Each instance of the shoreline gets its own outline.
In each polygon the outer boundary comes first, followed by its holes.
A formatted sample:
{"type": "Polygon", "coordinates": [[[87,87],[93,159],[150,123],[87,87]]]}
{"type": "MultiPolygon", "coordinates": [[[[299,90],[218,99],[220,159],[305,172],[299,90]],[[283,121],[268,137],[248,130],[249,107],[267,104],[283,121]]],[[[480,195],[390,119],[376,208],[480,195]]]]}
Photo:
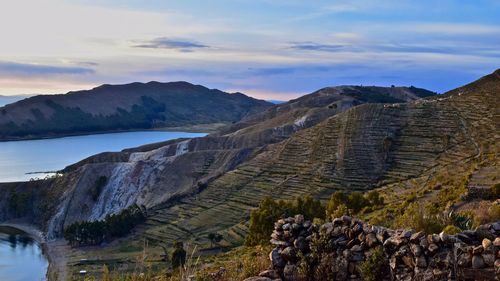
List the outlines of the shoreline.
{"type": "Polygon", "coordinates": [[[65,241],[61,239],[50,241],[47,240],[44,232],[43,232],[36,226],[32,224],[20,222],[0,222],[0,227],[7,227],[17,229],[25,233],[39,243],[43,253],[47,259],[48,264],[47,268],[46,277],[48,281],[66,280],[67,276],[66,259],[64,253],[60,248],[65,247],[66,245],[65,241]]]}
{"type": "Polygon", "coordinates": [[[221,128],[229,124],[227,123],[211,123],[207,124],[200,124],[187,126],[173,127],[149,128],[139,129],[113,130],[99,131],[81,132],[64,134],[60,134],[41,136],[31,136],[15,138],[1,138],[0,142],[26,141],[31,140],[44,140],[62,138],[68,137],[85,136],[91,135],[110,134],[117,133],[140,132],[176,132],[199,133],[206,133],[208,134],[216,132],[221,128]]]}

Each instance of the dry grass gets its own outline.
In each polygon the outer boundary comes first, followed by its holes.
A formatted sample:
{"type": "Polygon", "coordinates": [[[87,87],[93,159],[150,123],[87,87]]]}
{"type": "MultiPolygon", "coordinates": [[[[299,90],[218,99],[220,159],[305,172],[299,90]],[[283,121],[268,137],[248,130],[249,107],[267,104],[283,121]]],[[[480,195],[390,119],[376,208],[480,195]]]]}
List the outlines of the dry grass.
{"type": "Polygon", "coordinates": [[[271,247],[255,246],[257,247],[241,247],[234,249],[229,252],[213,256],[203,257],[197,256],[196,246],[189,256],[184,267],[171,271],[165,270],[161,272],[153,272],[147,264],[145,257],[138,257],[138,261],[143,260],[142,265],[138,265],[135,272],[127,274],[116,272],[110,272],[107,266],[103,266],[101,275],[72,280],[95,281],[99,280],[106,281],[216,281],[231,281],[242,280],[248,277],[258,275],[258,273],[268,268],[270,264],[268,256],[271,247]]]}

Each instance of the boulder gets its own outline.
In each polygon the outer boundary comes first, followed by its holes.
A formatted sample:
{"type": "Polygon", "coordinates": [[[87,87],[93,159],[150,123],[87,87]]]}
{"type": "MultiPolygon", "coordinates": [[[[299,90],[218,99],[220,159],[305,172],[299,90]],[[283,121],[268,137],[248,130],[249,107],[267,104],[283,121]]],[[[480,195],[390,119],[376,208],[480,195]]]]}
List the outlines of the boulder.
{"type": "Polygon", "coordinates": [[[375,247],[375,246],[379,244],[379,240],[377,238],[375,234],[371,233],[370,233],[366,235],[365,240],[366,243],[369,248],[375,247]]]}
{"type": "Polygon", "coordinates": [[[271,239],[270,242],[272,244],[277,246],[286,247],[290,245],[290,243],[285,241],[275,239],[271,239]]]}
{"type": "Polygon", "coordinates": [[[472,258],[472,268],[477,269],[481,269],[485,267],[485,265],[483,257],[480,255],[474,255],[472,258]]]}
{"type": "Polygon", "coordinates": [[[458,254],[457,263],[460,267],[470,267],[472,262],[472,257],[468,253],[464,253],[459,255],[458,254]]]}
{"type": "Polygon", "coordinates": [[[344,224],[349,225],[351,224],[352,218],[349,216],[345,216],[345,215],[341,217],[342,220],[344,224]]]}
{"type": "Polygon", "coordinates": [[[297,281],[299,280],[299,276],[297,266],[293,264],[289,263],[288,262],[283,271],[283,275],[286,281],[297,281]]]}
{"type": "Polygon", "coordinates": [[[482,241],[482,246],[486,252],[487,251],[492,250],[492,245],[493,247],[492,241],[486,238],[485,237],[482,241]]]}
{"type": "Polygon", "coordinates": [[[418,257],[417,257],[415,262],[416,262],[417,267],[422,268],[428,267],[427,266],[427,262],[425,257],[424,256],[420,256],[418,257]]]}
{"type": "Polygon", "coordinates": [[[494,241],[493,240],[493,245],[496,247],[500,247],[500,237],[496,237],[494,241]]]}
{"type": "Polygon", "coordinates": [[[457,238],[463,242],[467,244],[470,244],[472,241],[472,239],[467,235],[463,233],[460,233],[456,235],[457,238]]]}
{"type": "Polygon", "coordinates": [[[495,262],[495,256],[492,254],[488,254],[490,253],[484,254],[484,252],[482,256],[485,264],[485,265],[489,267],[493,267],[495,262]]]}
{"type": "Polygon", "coordinates": [[[281,251],[281,257],[287,261],[292,262],[296,262],[297,260],[297,255],[296,257],[297,252],[296,252],[295,248],[290,246],[291,247],[287,247],[281,251]]]}
{"type": "Polygon", "coordinates": [[[254,277],[250,277],[243,280],[245,281],[273,281],[273,280],[267,277],[263,277],[258,276],[254,277]]]}
{"type": "Polygon", "coordinates": [[[434,253],[440,248],[436,245],[437,244],[432,243],[430,244],[429,244],[428,248],[429,252],[434,253]]]}
{"type": "Polygon", "coordinates": [[[300,214],[299,214],[294,217],[295,221],[295,223],[299,224],[303,224],[304,222],[304,216],[300,214]]]}
{"type": "Polygon", "coordinates": [[[481,254],[484,250],[483,246],[481,245],[474,247],[472,251],[473,254],[476,255],[481,254]]]}
{"type": "Polygon", "coordinates": [[[294,242],[294,247],[302,251],[303,251],[307,250],[308,246],[308,244],[305,238],[301,236],[299,236],[294,242]]]}
{"type": "Polygon", "coordinates": [[[275,279],[279,279],[280,277],[276,270],[266,270],[260,273],[259,274],[260,277],[266,277],[274,280],[275,279]]]}
{"type": "Polygon", "coordinates": [[[286,261],[282,258],[277,247],[270,252],[269,257],[271,261],[272,266],[274,269],[278,269],[282,268],[286,265],[286,261]]]}
{"type": "Polygon", "coordinates": [[[411,244],[410,248],[411,248],[412,253],[417,257],[422,256],[424,252],[423,248],[419,245],[415,244],[411,244]]]}
{"type": "Polygon", "coordinates": [[[424,237],[425,235],[422,231],[414,233],[410,237],[410,242],[415,243],[419,243],[421,237],[424,237]]]}

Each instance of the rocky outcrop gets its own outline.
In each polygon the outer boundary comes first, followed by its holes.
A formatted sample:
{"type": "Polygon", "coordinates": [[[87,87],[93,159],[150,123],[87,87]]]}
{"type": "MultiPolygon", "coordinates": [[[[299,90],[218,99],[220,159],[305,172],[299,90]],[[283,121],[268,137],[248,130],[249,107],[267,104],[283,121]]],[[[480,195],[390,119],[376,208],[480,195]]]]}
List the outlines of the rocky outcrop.
{"type": "Polygon", "coordinates": [[[271,269],[264,272],[259,276],[277,276],[286,281],[311,280],[360,280],[374,278],[369,280],[497,280],[500,276],[500,221],[479,227],[473,231],[467,231],[454,235],[449,235],[444,233],[427,235],[421,232],[405,229],[393,230],[368,224],[347,216],[340,217],[322,225],[316,225],[304,219],[302,215],[278,220],[275,225],[270,242],[277,247],[270,252],[271,269]],[[369,257],[377,255],[378,250],[378,260],[369,257]]]}

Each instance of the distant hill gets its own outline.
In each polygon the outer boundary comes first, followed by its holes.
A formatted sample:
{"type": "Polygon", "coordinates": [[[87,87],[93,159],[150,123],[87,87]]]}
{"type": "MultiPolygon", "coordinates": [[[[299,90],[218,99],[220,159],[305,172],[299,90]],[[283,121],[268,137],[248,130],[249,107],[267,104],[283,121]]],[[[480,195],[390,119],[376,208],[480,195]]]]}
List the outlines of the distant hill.
{"type": "Polygon", "coordinates": [[[118,130],[143,129],[192,126],[201,124],[228,123],[236,122],[248,115],[264,110],[273,104],[263,101],[257,100],[239,93],[230,94],[222,91],[184,82],[174,82],[168,83],[150,82],[148,83],[134,83],[123,85],[103,85],[90,90],[77,91],[59,95],[39,95],[4,106],[0,108],[0,140],[36,138],[118,130]]]}

